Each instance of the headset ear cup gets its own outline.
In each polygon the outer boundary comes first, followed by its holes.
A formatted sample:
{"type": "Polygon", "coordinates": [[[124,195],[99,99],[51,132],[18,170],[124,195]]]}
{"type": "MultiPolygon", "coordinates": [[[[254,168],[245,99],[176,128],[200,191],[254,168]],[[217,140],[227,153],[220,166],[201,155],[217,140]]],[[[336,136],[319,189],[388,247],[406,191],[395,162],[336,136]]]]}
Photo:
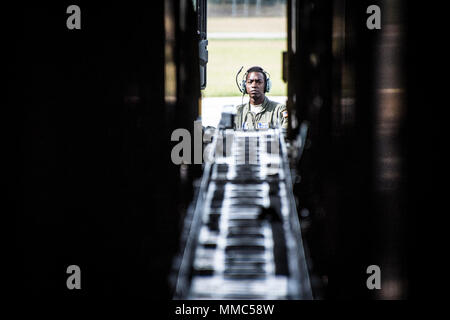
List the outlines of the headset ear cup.
{"type": "Polygon", "coordinates": [[[271,80],[269,79],[271,78],[267,78],[266,89],[265,87],[265,92],[269,92],[271,88],[272,84],[271,80]]]}
{"type": "Polygon", "coordinates": [[[244,80],[242,80],[241,85],[241,92],[245,94],[247,93],[246,88],[246,81],[244,80]]]}

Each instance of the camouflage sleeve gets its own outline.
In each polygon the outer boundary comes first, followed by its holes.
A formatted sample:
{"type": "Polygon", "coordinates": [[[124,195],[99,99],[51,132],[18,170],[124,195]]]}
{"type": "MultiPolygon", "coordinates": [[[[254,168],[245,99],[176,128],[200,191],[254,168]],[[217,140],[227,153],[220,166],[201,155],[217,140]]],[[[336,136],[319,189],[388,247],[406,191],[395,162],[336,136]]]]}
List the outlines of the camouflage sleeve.
{"type": "Polygon", "coordinates": [[[286,129],[288,128],[288,113],[287,108],[285,105],[281,105],[279,108],[278,114],[278,118],[280,122],[281,128],[286,129]]]}
{"type": "Polygon", "coordinates": [[[241,106],[243,105],[240,105],[236,107],[235,122],[234,120],[235,124],[235,130],[239,130],[242,129],[242,110],[241,106]]]}

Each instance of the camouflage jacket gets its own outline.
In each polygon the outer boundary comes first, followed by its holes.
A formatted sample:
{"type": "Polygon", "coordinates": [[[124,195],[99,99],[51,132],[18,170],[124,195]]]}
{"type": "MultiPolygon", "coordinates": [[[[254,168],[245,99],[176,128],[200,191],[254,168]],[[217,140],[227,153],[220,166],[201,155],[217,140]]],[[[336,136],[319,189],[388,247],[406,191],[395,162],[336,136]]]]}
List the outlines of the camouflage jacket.
{"type": "Polygon", "coordinates": [[[265,97],[265,98],[262,104],[262,111],[256,114],[250,111],[250,104],[249,102],[245,104],[237,106],[236,114],[235,119],[235,130],[252,129],[266,129],[279,126],[283,129],[287,129],[288,125],[288,116],[286,106],[282,104],[272,101],[265,97]]]}

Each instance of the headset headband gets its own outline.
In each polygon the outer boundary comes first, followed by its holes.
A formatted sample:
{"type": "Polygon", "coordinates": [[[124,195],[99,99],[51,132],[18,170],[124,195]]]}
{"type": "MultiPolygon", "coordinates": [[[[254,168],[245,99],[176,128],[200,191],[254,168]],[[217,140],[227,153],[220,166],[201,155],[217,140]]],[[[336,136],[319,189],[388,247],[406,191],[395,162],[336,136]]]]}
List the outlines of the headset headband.
{"type": "Polygon", "coordinates": [[[236,83],[241,93],[245,94],[246,92],[247,94],[246,87],[246,82],[248,74],[252,72],[258,72],[263,74],[265,83],[264,90],[264,92],[269,92],[271,88],[271,85],[270,74],[267,72],[262,68],[258,66],[255,66],[248,69],[244,75],[242,80],[240,84],[238,84],[237,79],[238,75],[239,75],[243,68],[243,66],[242,66],[236,75],[236,83]]]}

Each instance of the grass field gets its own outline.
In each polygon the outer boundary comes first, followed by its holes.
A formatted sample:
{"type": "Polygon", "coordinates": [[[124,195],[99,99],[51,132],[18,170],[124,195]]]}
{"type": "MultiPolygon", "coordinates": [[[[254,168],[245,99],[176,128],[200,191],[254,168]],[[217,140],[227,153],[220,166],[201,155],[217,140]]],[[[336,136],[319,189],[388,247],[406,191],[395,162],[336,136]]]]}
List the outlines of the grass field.
{"type": "MultiPolygon", "coordinates": [[[[252,66],[258,65],[262,67],[270,73],[272,82],[272,89],[269,95],[280,96],[286,95],[286,85],[282,79],[282,52],[286,50],[287,44],[287,39],[214,39],[209,39],[208,47],[207,86],[203,93],[204,97],[237,96],[241,95],[235,83],[235,76],[240,67],[244,66],[239,78],[241,79],[246,70],[252,66]]],[[[275,18],[216,18],[208,20],[208,32],[256,32],[260,33],[271,32],[285,32],[285,19],[277,17],[275,18]]]]}
{"type": "Polygon", "coordinates": [[[262,33],[271,32],[277,33],[278,32],[286,32],[287,21],[285,17],[213,17],[207,19],[207,32],[260,32],[262,33]]]}

